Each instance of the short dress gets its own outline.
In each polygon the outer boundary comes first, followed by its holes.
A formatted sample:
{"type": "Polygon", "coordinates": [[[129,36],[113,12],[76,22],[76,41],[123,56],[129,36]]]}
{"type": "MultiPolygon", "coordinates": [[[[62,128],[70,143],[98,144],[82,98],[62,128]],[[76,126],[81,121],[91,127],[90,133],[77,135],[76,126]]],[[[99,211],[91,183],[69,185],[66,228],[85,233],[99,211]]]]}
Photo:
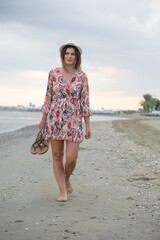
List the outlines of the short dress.
{"type": "Polygon", "coordinates": [[[87,116],[91,116],[93,115],[90,109],[89,98],[89,92],[88,79],[86,75],[83,71],[76,71],[72,78],[67,82],[65,82],[64,78],[60,71],[60,68],[56,68],[49,72],[47,88],[44,104],[42,106],[42,111],[47,113],[46,129],[45,134],[46,139],[52,138],[56,140],[66,140],[74,142],[82,142],[83,140],[82,117],[87,116]]]}

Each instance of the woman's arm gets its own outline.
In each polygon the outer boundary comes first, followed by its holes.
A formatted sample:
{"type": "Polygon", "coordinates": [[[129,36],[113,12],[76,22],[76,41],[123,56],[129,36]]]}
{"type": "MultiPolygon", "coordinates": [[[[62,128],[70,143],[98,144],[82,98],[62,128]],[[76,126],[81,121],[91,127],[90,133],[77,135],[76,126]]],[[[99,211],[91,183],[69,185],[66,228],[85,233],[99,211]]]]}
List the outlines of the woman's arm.
{"type": "Polygon", "coordinates": [[[90,123],[90,117],[88,116],[84,116],[84,120],[86,125],[86,133],[85,138],[87,139],[91,138],[91,134],[90,123]]]}
{"type": "Polygon", "coordinates": [[[47,117],[48,114],[44,112],[43,111],[42,117],[42,121],[45,121],[46,123],[47,117]]]}
{"type": "Polygon", "coordinates": [[[43,113],[42,116],[41,122],[39,124],[39,128],[41,132],[43,130],[44,134],[45,132],[45,128],[48,112],[49,112],[52,100],[53,90],[53,83],[52,79],[53,75],[53,71],[51,70],[49,73],[47,87],[46,95],[45,98],[43,106],[42,104],[42,109],[41,109],[43,113]]]}
{"type": "Polygon", "coordinates": [[[91,111],[90,112],[89,99],[89,92],[88,79],[86,75],[84,75],[82,81],[81,99],[80,101],[81,103],[81,113],[83,118],[84,116],[84,120],[86,125],[86,133],[85,138],[87,139],[91,138],[90,120],[90,116],[92,116],[93,115],[91,111]]]}
{"type": "Polygon", "coordinates": [[[39,128],[41,132],[43,129],[43,133],[45,133],[45,126],[47,118],[47,116],[48,114],[44,112],[43,111],[41,122],[39,124],[39,128]]]}

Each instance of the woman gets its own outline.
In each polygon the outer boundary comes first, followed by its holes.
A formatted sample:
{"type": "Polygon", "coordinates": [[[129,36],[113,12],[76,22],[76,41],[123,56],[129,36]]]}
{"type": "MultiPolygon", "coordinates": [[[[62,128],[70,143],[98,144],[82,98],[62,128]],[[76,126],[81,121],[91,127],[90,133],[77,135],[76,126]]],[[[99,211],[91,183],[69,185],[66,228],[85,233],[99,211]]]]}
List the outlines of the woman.
{"type": "Polygon", "coordinates": [[[92,114],[89,108],[89,92],[87,76],[81,69],[81,57],[82,51],[80,47],[71,43],[60,46],[60,52],[62,67],[50,71],[49,73],[47,89],[45,100],[42,109],[43,112],[42,119],[39,125],[40,130],[43,130],[46,138],[50,140],[53,158],[53,167],[56,180],[60,191],[60,196],[56,199],[59,201],[67,201],[67,195],[72,193],[73,188],[70,177],[76,165],[77,156],[78,156],[79,145],[83,140],[82,121],[82,117],[84,117],[86,128],[85,138],[87,139],[91,138],[90,117],[92,114]],[[63,166],[64,146],[64,141],[66,141],[66,158],[65,167],[63,166]]]}

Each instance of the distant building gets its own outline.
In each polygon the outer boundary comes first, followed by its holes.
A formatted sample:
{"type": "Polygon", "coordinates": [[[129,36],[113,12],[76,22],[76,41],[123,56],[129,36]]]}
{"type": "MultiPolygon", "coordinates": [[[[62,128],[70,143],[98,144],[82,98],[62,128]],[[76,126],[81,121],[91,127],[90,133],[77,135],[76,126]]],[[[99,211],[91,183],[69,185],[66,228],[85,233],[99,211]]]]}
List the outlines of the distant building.
{"type": "Polygon", "coordinates": [[[107,110],[103,108],[100,109],[102,110],[93,110],[91,111],[95,114],[105,114],[109,115],[122,114],[123,113],[122,110],[107,110]]]}
{"type": "Polygon", "coordinates": [[[17,110],[25,110],[25,107],[22,105],[17,105],[17,110]]]}
{"type": "Polygon", "coordinates": [[[29,104],[28,111],[40,111],[41,109],[41,107],[36,107],[36,105],[34,103],[33,105],[31,101],[29,104]]]}
{"type": "Polygon", "coordinates": [[[152,111],[151,115],[155,115],[160,116],[160,111],[153,110],[155,111],[152,111]]]}

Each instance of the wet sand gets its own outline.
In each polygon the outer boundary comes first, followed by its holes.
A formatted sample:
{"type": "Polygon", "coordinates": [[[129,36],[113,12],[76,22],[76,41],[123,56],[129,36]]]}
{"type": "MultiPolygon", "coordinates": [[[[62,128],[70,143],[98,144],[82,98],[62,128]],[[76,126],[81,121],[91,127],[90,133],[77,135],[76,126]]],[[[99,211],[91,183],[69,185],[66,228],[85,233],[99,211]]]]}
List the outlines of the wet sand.
{"type": "Polygon", "coordinates": [[[32,155],[29,151],[31,143],[34,141],[38,130],[38,126],[32,126],[10,133],[1,134],[0,143],[0,149],[1,159],[0,163],[1,177],[0,187],[1,191],[0,198],[0,239],[5,240],[19,240],[38,239],[53,240],[68,239],[89,240],[93,239],[102,240],[114,240],[118,239],[131,240],[160,240],[160,170],[159,137],[159,122],[151,120],[135,119],[137,120],[125,120],[110,122],[92,122],[92,139],[86,140],[80,145],[77,166],[72,177],[72,182],[74,186],[74,191],[67,202],[61,203],[56,201],[58,194],[58,188],[53,174],[52,165],[51,148],[45,155],[32,155]]]}

